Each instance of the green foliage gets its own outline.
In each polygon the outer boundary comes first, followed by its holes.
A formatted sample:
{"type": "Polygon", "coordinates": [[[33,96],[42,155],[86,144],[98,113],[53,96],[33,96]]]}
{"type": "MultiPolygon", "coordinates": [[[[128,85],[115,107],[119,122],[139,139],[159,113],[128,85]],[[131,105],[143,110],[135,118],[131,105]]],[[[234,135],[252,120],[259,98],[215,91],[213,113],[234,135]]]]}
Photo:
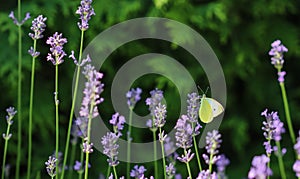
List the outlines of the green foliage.
{"type": "MultiPolygon", "coordinates": [[[[253,155],[258,154],[257,150],[263,152],[262,142],[263,138],[261,128],[263,120],[260,116],[260,112],[267,107],[278,111],[281,118],[285,122],[284,114],[276,72],[270,63],[268,53],[271,42],[279,38],[289,50],[286,56],[285,66],[287,73],[286,80],[288,97],[291,102],[291,111],[297,131],[300,126],[299,118],[300,98],[300,83],[298,79],[299,63],[300,56],[299,1],[263,0],[250,1],[226,0],[111,0],[98,0],[92,3],[96,14],[90,22],[90,28],[86,33],[84,42],[85,46],[102,31],[113,25],[132,18],[152,16],[169,18],[185,24],[200,33],[208,42],[217,54],[224,71],[227,84],[228,101],[223,122],[221,126],[221,132],[224,139],[222,150],[231,160],[231,165],[228,169],[230,178],[240,178],[246,176],[253,155]]],[[[37,74],[35,90],[34,111],[34,146],[40,149],[34,149],[34,174],[39,178],[44,178],[44,162],[52,152],[51,148],[54,144],[54,107],[53,103],[54,73],[54,68],[50,62],[46,62],[46,56],[50,48],[45,42],[47,37],[57,31],[62,33],[69,39],[65,49],[69,55],[72,49],[78,55],[80,32],[77,26],[78,16],[75,12],[80,2],[73,0],[66,1],[56,0],[33,0],[22,2],[22,15],[29,11],[34,18],[41,13],[48,18],[45,38],[39,41],[37,49],[41,52],[37,62],[37,74]]],[[[206,77],[200,65],[195,63],[192,56],[179,47],[171,43],[152,40],[138,40],[124,45],[114,52],[104,64],[102,70],[105,75],[104,81],[105,85],[104,97],[106,101],[98,107],[103,111],[103,118],[108,120],[113,112],[110,99],[110,91],[111,82],[118,69],[131,58],[141,54],[155,52],[169,55],[184,64],[195,80],[201,87],[209,86],[206,77]]],[[[10,11],[16,11],[15,2],[9,0],[6,5],[0,8],[0,76],[1,84],[0,107],[1,111],[10,105],[16,105],[17,77],[17,28],[8,17],[10,11]]],[[[177,90],[173,83],[161,76],[144,76],[133,85],[142,87],[144,91],[143,101],[148,95],[150,90],[156,87],[165,90],[166,98],[169,104],[168,108],[168,119],[174,121],[165,128],[172,129],[179,114],[179,101],[173,96],[178,96],[177,90]]],[[[71,60],[66,58],[65,63],[60,66],[60,78],[61,122],[61,138],[64,139],[71,102],[72,76],[75,68],[71,60]]],[[[30,70],[31,61],[27,51],[32,44],[31,40],[28,35],[30,20],[23,25],[23,54],[24,58],[23,75],[23,98],[24,120],[27,121],[28,107],[30,70]]],[[[193,39],[183,32],[173,31],[170,35],[174,40],[186,43],[193,43],[193,39]]],[[[176,74],[172,69],[162,69],[156,64],[149,64],[149,67],[158,70],[166,70],[167,73],[176,74]]],[[[15,155],[16,147],[12,142],[10,154],[10,163],[15,155]]],[[[146,108],[143,103],[139,103],[137,112],[144,113],[146,108]]],[[[0,128],[4,132],[4,119],[1,115],[0,128]]],[[[106,159],[99,153],[94,153],[93,157],[99,156],[103,162],[106,159]]],[[[143,130],[134,130],[139,134],[143,134],[143,130]]],[[[287,142],[287,148],[291,153],[291,147],[287,142]]],[[[24,129],[24,140],[28,139],[24,129]]],[[[25,121],[23,128],[28,129],[25,121]]],[[[98,175],[94,170],[94,177],[98,175]]],[[[188,85],[182,82],[183,87],[188,85]]],[[[13,134],[17,129],[13,128],[13,134]]],[[[22,160],[24,166],[26,160],[22,160]]],[[[113,40],[109,43],[114,44],[113,40]]]]}

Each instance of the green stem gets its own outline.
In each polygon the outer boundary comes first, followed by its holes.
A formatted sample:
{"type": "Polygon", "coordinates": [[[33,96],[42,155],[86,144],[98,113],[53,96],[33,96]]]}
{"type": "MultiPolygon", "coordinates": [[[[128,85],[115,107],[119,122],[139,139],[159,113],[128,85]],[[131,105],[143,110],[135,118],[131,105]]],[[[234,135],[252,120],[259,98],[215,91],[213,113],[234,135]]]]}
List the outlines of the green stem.
{"type": "Polygon", "coordinates": [[[132,116],[133,108],[130,108],[129,117],[129,121],[128,125],[129,125],[128,129],[127,140],[127,178],[130,178],[130,167],[131,151],[131,132],[132,116]]]}
{"type": "MultiPolygon", "coordinates": [[[[63,168],[65,168],[67,160],[69,147],[70,137],[71,130],[72,126],[73,116],[75,107],[77,92],[78,88],[78,84],[80,72],[80,65],[77,65],[76,77],[75,78],[75,83],[73,96],[71,109],[69,117],[69,123],[68,127],[67,138],[65,146],[65,150],[63,164],[63,168]]],[[[81,62],[83,47],[84,32],[82,29],[81,34],[81,38],[78,62],[80,64],[81,62]]],[[[64,177],[64,170],[62,170],[61,179],[65,178],[64,177]]]]}
{"type": "MultiPolygon", "coordinates": [[[[17,150],[16,169],[16,179],[19,179],[20,167],[21,154],[22,136],[22,112],[21,107],[22,83],[22,34],[21,27],[19,24],[18,29],[18,97],[17,101],[18,115],[18,135],[17,150]]],[[[18,0],[18,20],[21,21],[21,0],[18,0]]]]}
{"type": "MultiPolygon", "coordinates": [[[[186,162],[187,170],[188,170],[189,178],[192,179],[191,170],[190,169],[189,162],[186,162]]],[[[186,156],[187,152],[186,149],[184,149],[184,153],[186,156]]]]}
{"type": "Polygon", "coordinates": [[[108,165],[107,174],[106,173],[106,178],[109,178],[111,167],[112,166],[108,165]]]}
{"type": "Polygon", "coordinates": [[[280,142],[278,141],[276,141],[276,145],[278,149],[278,155],[277,155],[279,166],[281,177],[282,179],[286,179],[286,175],[283,161],[282,156],[280,142]]]}
{"type": "MultiPolygon", "coordinates": [[[[80,158],[80,162],[83,166],[84,153],[82,151],[81,154],[80,158]]],[[[81,171],[79,173],[79,179],[82,179],[83,169],[81,169],[81,171]]],[[[82,145],[84,143],[84,139],[82,139],[82,145]]],[[[83,145],[81,148],[81,151],[83,150],[83,145]]]]}
{"type": "MultiPolygon", "coordinates": [[[[90,106],[90,108],[88,120],[87,136],[87,141],[86,141],[89,145],[90,143],[90,139],[91,127],[92,117],[94,106],[93,102],[90,106]]],[[[88,179],[88,172],[89,156],[89,151],[86,151],[86,155],[85,168],[85,179],[88,179]]]]}
{"type": "MultiPolygon", "coordinates": [[[[29,118],[28,137],[28,152],[27,169],[27,179],[30,179],[31,171],[31,165],[32,147],[32,125],[33,107],[33,102],[34,86],[35,68],[35,61],[36,57],[33,57],[32,60],[31,80],[30,95],[29,113],[29,118]]],[[[35,53],[36,49],[36,40],[34,40],[33,50],[35,53]]]]}
{"type": "MultiPolygon", "coordinates": [[[[163,141],[160,141],[162,154],[163,166],[164,175],[164,179],[168,178],[167,177],[166,174],[166,164],[164,152],[164,146],[163,141]]],[[[160,127],[159,130],[160,135],[162,132],[160,127]]]]}
{"type": "Polygon", "coordinates": [[[199,155],[198,150],[197,143],[196,142],[196,138],[197,137],[193,136],[193,141],[196,155],[198,164],[199,170],[202,171],[202,168],[199,155]]]}
{"type": "Polygon", "coordinates": [[[153,139],[154,143],[153,141],[154,153],[154,169],[155,177],[153,178],[158,178],[158,172],[157,157],[157,152],[156,137],[156,130],[154,129],[152,130],[153,134],[153,139]]]}
{"type": "Polygon", "coordinates": [[[88,177],[88,168],[89,156],[89,152],[86,153],[85,167],[85,177],[83,178],[87,179],[88,177]]]}
{"type": "MultiPolygon", "coordinates": [[[[72,144],[71,148],[71,152],[70,157],[71,157],[70,160],[70,165],[68,166],[73,166],[74,165],[76,150],[76,144],[72,144]]],[[[69,179],[71,179],[73,175],[73,168],[72,168],[69,173],[68,176],[69,179]]]]}
{"type": "Polygon", "coordinates": [[[296,141],[295,137],[295,134],[293,128],[292,121],[290,115],[289,106],[287,98],[287,96],[284,83],[283,82],[281,83],[280,84],[282,95],[284,106],[285,114],[287,122],[290,135],[290,136],[292,140],[292,141],[294,145],[296,141]]]}
{"type": "Polygon", "coordinates": [[[210,154],[209,165],[209,171],[211,174],[212,170],[212,163],[213,153],[210,154]]]}
{"type": "MultiPolygon", "coordinates": [[[[2,177],[0,178],[4,179],[5,169],[6,158],[8,145],[8,140],[10,140],[6,138],[5,141],[4,150],[3,158],[2,167],[2,177]]],[[[9,135],[10,128],[10,124],[9,123],[7,129],[6,133],[6,137],[9,135]]]]}
{"type": "Polygon", "coordinates": [[[116,170],[116,167],[114,165],[113,168],[115,179],[119,179],[118,178],[116,170]]]}
{"type": "MultiPolygon", "coordinates": [[[[58,64],[56,64],[55,67],[55,91],[54,95],[55,105],[56,127],[56,137],[55,154],[57,160],[58,158],[59,141],[59,113],[58,109],[59,111],[58,105],[59,107],[58,92],[58,64]]],[[[55,178],[57,179],[58,177],[58,171],[59,173],[58,166],[58,161],[56,164],[56,174],[55,178]]]]}

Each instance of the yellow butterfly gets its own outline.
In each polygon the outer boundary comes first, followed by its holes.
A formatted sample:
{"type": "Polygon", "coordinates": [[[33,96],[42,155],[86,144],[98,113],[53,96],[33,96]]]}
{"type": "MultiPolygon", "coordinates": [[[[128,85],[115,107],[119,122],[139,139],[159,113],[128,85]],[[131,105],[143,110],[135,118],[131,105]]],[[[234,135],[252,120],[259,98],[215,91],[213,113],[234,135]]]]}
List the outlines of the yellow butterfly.
{"type": "Polygon", "coordinates": [[[211,98],[207,98],[205,94],[202,95],[199,111],[199,117],[201,121],[205,123],[209,123],[216,117],[221,114],[224,110],[223,106],[217,101],[215,99],[211,98]]]}

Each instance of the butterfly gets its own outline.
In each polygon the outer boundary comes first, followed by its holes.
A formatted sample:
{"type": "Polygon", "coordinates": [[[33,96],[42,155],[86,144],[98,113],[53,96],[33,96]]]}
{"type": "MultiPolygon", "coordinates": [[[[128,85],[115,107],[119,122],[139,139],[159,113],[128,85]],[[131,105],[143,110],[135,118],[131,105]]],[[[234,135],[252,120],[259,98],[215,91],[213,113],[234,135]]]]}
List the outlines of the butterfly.
{"type": "Polygon", "coordinates": [[[217,101],[215,99],[211,98],[207,98],[205,94],[202,95],[199,111],[199,117],[201,121],[205,123],[209,123],[216,117],[221,114],[224,110],[223,106],[217,101]]]}

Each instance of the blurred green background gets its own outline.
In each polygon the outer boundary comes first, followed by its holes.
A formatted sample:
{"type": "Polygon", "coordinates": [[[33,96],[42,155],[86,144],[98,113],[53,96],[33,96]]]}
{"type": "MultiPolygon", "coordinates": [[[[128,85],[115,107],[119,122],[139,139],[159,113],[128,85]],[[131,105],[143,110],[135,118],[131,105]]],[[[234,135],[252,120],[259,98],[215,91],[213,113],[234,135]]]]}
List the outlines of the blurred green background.
{"type": "MultiPolygon", "coordinates": [[[[286,85],[295,131],[300,130],[300,83],[299,79],[300,39],[300,1],[274,0],[258,0],[254,1],[244,0],[98,0],[92,3],[96,14],[90,21],[90,27],[85,34],[85,46],[97,35],[108,27],[132,18],[153,16],[169,18],[183,23],[193,28],[205,38],[217,55],[223,68],[227,85],[227,101],[224,119],[220,128],[223,140],[220,151],[230,159],[231,163],[227,169],[228,178],[242,178],[246,177],[251,164],[252,156],[264,153],[264,148],[262,144],[264,140],[261,129],[263,119],[259,114],[266,108],[279,111],[279,115],[286,125],[280,89],[278,84],[276,71],[270,63],[269,51],[271,42],[279,38],[289,50],[285,57],[286,85]]],[[[80,31],[77,26],[79,16],[75,12],[80,2],[79,0],[69,0],[65,1],[57,0],[28,0],[22,2],[22,15],[30,11],[32,18],[23,25],[23,97],[23,140],[22,173],[24,177],[26,169],[27,129],[29,97],[31,58],[26,52],[32,44],[31,38],[27,35],[30,31],[31,22],[37,15],[42,14],[48,18],[46,31],[43,39],[39,40],[37,48],[41,53],[37,61],[35,94],[34,98],[33,159],[33,176],[40,171],[42,175],[46,175],[44,163],[54,150],[55,136],[53,95],[54,83],[54,69],[52,63],[46,61],[46,56],[49,50],[46,39],[56,31],[61,32],[69,40],[65,47],[68,55],[72,49],[78,52],[80,36],[80,31]]],[[[186,67],[198,84],[204,89],[208,84],[204,71],[186,51],[167,42],[149,39],[131,42],[117,49],[109,58],[100,70],[104,73],[105,89],[103,95],[106,101],[99,106],[102,118],[108,120],[114,112],[110,99],[110,88],[113,78],[119,67],[131,58],[141,54],[155,52],[168,55],[176,59],[186,67]]],[[[17,106],[17,28],[8,17],[10,11],[17,12],[17,2],[1,0],[0,9],[0,111],[0,128],[3,133],[6,129],[5,110],[10,105],[17,106]]],[[[144,101],[149,95],[149,91],[157,87],[164,90],[166,99],[169,105],[167,120],[172,120],[165,128],[170,129],[175,126],[175,121],[178,117],[178,93],[175,86],[166,78],[156,75],[148,75],[137,80],[132,86],[143,88],[142,100],[138,103],[135,111],[139,114],[148,114],[144,101]]],[[[59,91],[60,97],[60,132],[61,140],[60,149],[64,149],[71,99],[72,81],[75,66],[71,60],[67,59],[60,67],[59,91]]],[[[106,157],[97,151],[92,154],[92,161],[91,178],[96,178],[100,173],[106,173],[106,157]]],[[[292,148],[288,133],[283,136],[282,147],[286,147],[289,151],[284,157],[288,178],[294,177],[292,166],[294,159],[292,148]]],[[[14,165],[16,156],[17,138],[17,123],[16,118],[12,129],[13,137],[9,144],[9,152],[7,162],[12,165],[11,171],[14,175],[14,165]]],[[[274,172],[278,177],[277,160],[273,156],[271,166],[274,172]]],[[[149,131],[134,129],[136,136],[151,135],[149,131]]],[[[185,164],[179,164],[177,168],[185,177],[186,173],[185,164]]],[[[189,44],[189,38],[176,34],[169,34],[174,38],[181,38],[189,44]]],[[[153,173],[150,163],[146,163],[147,170],[146,177],[153,173]]],[[[125,174],[126,168],[122,162],[118,170],[121,174],[125,174]]],[[[3,151],[4,139],[0,144],[3,151]]],[[[196,161],[192,165],[196,168],[196,161]]]]}

